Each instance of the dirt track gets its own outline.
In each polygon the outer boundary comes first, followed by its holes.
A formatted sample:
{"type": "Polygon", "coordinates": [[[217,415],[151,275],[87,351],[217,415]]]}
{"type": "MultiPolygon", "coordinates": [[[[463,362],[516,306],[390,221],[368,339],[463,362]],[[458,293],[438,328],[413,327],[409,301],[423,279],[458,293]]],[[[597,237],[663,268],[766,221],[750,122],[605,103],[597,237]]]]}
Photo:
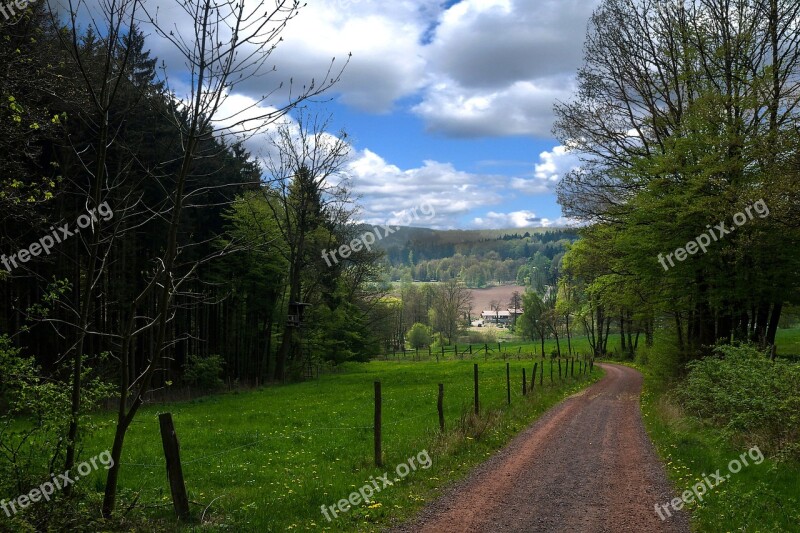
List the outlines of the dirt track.
{"type": "Polygon", "coordinates": [[[415,521],[393,530],[399,532],[463,533],[468,532],[689,532],[688,520],[684,514],[678,513],[662,522],[654,510],[655,503],[666,503],[674,497],[663,469],[644,430],[639,408],[642,375],[629,367],[603,364],[607,376],[581,394],[571,397],[548,412],[501,451],[479,467],[464,481],[451,488],[444,496],[425,509],[415,521]]]}

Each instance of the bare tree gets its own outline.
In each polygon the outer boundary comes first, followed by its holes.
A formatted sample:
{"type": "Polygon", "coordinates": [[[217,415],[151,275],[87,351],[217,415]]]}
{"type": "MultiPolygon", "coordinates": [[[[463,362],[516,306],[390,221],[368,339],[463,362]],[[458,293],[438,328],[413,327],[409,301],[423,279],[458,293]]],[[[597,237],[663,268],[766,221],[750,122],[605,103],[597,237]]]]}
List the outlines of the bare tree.
{"type": "Polygon", "coordinates": [[[461,316],[470,309],[472,298],[471,291],[457,279],[452,279],[445,282],[440,282],[436,287],[434,296],[433,307],[435,320],[434,327],[451,343],[459,332],[461,316]]]}
{"type": "MultiPolygon", "coordinates": [[[[189,68],[188,92],[179,105],[168,108],[176,133],[180,136],[182,153],[176,172],[161,171],[165,197],[158,215],[166,224],[165,238],[166,244],[160,257],[155,258],[144,289],[131,300],[120,335],[120,397],[115,435],[112,450],[113,465],[108,472],[102,511],[105,517],[111,516],[115,508],[121,456],[127,431],[153,386],[156,373],[163,367],[168,351],[175,341],[168,337],[182,287],[195,276],[200,266],[231,251],[225,248],[208,256],[183,263],[180,259],[187,250],[179,241],[179,229],[184,210],[203,207],[194,203],[207,189],[189,189],[196,162],[211,155],[216,145],[205,141],[213,136],[222,137],[236,134],[255,135],[306,100],[322,93],[338,81],[341,71],[332,74],[332,63],[320,84],[313,81],[299,89],[289,84],[286,104],[275,107],[261,107],[277,96],[282,84],[250,106],[224,116],[220,112],[230,94],[241,84],[264,74],[264,68],[281,39],[282,30],[298,15],[301,4],[296,1],[278,0],[247,5],[233,1],[192,0],[174,4],[193,25],[187,29],[179,23],[161,23],[157,12],[144,10],[145,16],[160,37],[172,44],[189,68]],[[153,330],[153,350],[145,356],[140,374],[132,377],[134,340],[142,333],[153,330]]],[[[196,295],[184,294],[189,301],[196,300],[196,295]]]]}
{"type": "MultiPolygon", "coordinates": [[[[297,124],[284,123],[278,129],[267,166],[271,181],[264,191],[269,206],[286,246],[279,250],[289,266],[288,281],[288,293],[289,303],[301,302],[320,281],[321,276],[307,276],[307,283],[303,284],[303,275],[310,268],[319,273],[324,252],[338,246],[334,230],[349,223],[353,211],[344,173],[350,150],[344,133],[334,136],[327,132],[329,122],[300,113],[297,124]]],[[[287,321],[278,350],[274,376],[275,380],[284,380],[287,361],[296,357],[295,328],[287,321]]],[[[334,258],[335,264],[339,265],[341,261],[334,258]]]]}

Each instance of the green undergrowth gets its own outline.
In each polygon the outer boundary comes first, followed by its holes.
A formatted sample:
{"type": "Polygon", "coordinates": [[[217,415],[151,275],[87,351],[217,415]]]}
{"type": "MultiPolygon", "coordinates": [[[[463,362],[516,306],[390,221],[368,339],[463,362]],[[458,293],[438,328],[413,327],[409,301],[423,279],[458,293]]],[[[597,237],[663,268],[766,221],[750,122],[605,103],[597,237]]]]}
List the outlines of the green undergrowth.
{"type": "MultiPolygon", "coordinates": [[[[693,531],[704,532],[795,532],[800,530],[800,464],[791,456],[792,446],[779,447],[770,443],[766,430],[776,432],[774,420],[759,420],[758,410],[766,405],[775,404],[766,411],[780,414],[787,401],[795,401],[782,387],[771,387],[769,377],[763,374],[762,364],[745,367],[732,361],[724,365],[713,359],[692,366],[687,378],[668,380],[658,370],[660,353],[650,352],[648,365],[624,363],[642,370],[645,377],[642,398],[642,411],[646,428],[664,464],[677,497],[708,479],[714,487],[708,488],[701,502],[695,497],[683,508],[689,512],[693,531]],[[739,387],[760,381],[759,386],[747,391],[739,387]],[[712,475],[718,472],[724,481],[718,483],[712,475]],[[735,461],[740,463],[747,462],[737,473],[735,461]]],[[[795,384],[795,395],[800,391],[800,385],[795,384]]]]}

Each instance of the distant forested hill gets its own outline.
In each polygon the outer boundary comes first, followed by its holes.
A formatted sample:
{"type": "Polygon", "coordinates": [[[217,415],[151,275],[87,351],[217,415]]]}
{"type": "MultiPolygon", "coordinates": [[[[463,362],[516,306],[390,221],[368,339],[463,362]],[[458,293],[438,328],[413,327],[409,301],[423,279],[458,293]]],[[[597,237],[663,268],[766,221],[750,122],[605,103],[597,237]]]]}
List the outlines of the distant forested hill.
{"type": "Polygon", "coordinates": [[[423,281],[444,280],[460,277],[471,287],[482,287],[492,283],[510,283],[529,284],[533,268],[537,267],[542,274],[549,274],[553,268],[559,264],[568,244],[578,239],[577,230],[537,228],[494,230],[448,230],[444,231],[422,228],[402,227],[378,242],[386,252],[390,275],[393,281],[404,279],[423,281]]]}

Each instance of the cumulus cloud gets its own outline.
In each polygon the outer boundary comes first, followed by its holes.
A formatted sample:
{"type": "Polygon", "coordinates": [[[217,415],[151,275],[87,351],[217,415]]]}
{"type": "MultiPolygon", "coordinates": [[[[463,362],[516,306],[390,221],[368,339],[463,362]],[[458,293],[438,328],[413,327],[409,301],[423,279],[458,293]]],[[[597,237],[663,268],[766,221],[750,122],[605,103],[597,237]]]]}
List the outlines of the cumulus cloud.
{"type": "Polygon", "coordinates": [[[426,50],[433,82],[424,89],[422,102],[413,109],[427,122],[429,129],[453,136],[531,135],[549,138],[553,117],[552,109],[555,99],[567,99],[574,89],[574,75],[581,61],[583,37],[589,17],[598,0],[462,0],[443,13],[431,43],[426,50]]]}
{"type": "Polygon", "coordinates": [[[508,178],[500,176],[474,174],[457,170],[452,164],[426,160],[421,167],[404,170],[390,163],[368,149],[359,153],[348,168],[354,193],[361,195],[363,209],[361,217],[364,222],[374,224],[383,223],[398,224],[402,219],[403,211],[426,204],[434,207],[437,216],[432,220],[422,220],[418,225],[442,228],[456,227],[461,217],[478,208],[500,203],[503,199],[496,191],[502,189],[508,178]]]}
{"type": "Polygon", "coordinates": [[[536,81],[518,81],[506,87],[495,90],[469,89],[453,83],[442,82],[426,90],[424,98],[413,110],[426,120],[427,130],[455,137],[473,137],[523,135],[530,135],[549,138],[553,120],[553,105],[556,99],[563,98],[571,91],[572,81],[566,77],[560,80],[556,78],[536,81]]]}
{"type": "Polygon", "coordinates": [[[563,217],[553,219],[538,217],[534,212],[526,210],[521,210],[508,213],[500,213],[491,211],[482,217],[477,217],[473,219],[472,224],[474,228],[491,229],[522,228],[551,227],[561,227],[574,226],[576,221],[563,217]]]}
{"type": "Polygon", "coordinates": [[[538,162],[535,166],[534,173],[531,178],[513,178],[511,184],[514,189],[530,194],[541,194],[553,191],[565,174],[580,167],[579,156],[562,145],[558,145],[551,150],[540,153],[538,162]]]}

